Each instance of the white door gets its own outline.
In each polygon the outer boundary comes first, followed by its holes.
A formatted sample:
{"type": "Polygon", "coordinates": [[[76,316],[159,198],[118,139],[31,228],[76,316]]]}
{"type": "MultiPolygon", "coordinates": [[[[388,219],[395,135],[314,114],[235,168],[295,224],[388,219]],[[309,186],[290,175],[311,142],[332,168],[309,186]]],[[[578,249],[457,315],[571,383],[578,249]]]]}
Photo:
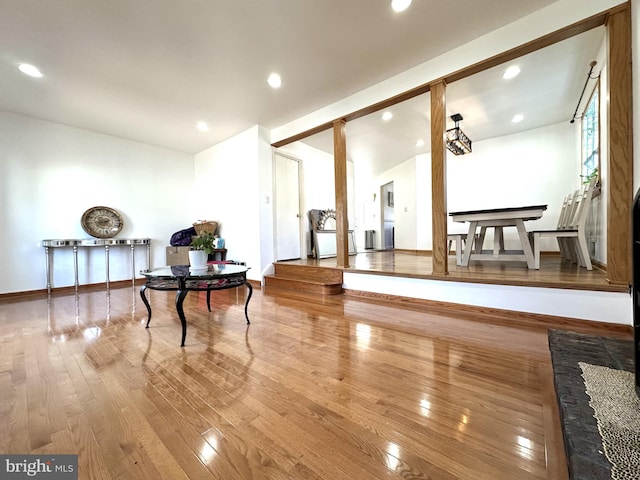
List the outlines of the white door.
{"type": "Polygon", "coordinates": [[[276,242],[276,260],[282,260],[297,259],[301,257],[301,225],[300,202],[300,166],[298,160],[276,153],[275,158],[275,212],[276,226],[275,230],[276,242]]]}

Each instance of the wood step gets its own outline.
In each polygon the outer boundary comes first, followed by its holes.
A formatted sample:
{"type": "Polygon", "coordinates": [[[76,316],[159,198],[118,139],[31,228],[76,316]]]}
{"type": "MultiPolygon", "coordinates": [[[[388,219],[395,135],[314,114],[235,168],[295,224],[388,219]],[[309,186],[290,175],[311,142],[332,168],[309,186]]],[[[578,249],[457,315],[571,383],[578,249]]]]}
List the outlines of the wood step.
{"type": "Polygon", "coordinates": [[[287,276],[279,275],[266,275],[264,278],[266,288],[276,288],[325,295],[336,295],[342,293],[342,283],[327,283],[323,281],[318,281],[287,276]]]}
{"type": "Polygon", "coordinates": [[[274,265],[274,275],[265,275],[264,279],[265,291],[269,293],[269,290],[292,291],[323,295],[338,295],[342,293],[342,289],[343,277],[341,269],[311,265],[292,264],[284,262],[276,262],[274,265]]]}
{"type": "Polygon", "coordinates": [[[275,276],[305,280],[312,282],[331,284],[342,284],[343,280],[342,269],[315,266],[311,265],[305,265],[281,263],[274,262],[275,276]]]}

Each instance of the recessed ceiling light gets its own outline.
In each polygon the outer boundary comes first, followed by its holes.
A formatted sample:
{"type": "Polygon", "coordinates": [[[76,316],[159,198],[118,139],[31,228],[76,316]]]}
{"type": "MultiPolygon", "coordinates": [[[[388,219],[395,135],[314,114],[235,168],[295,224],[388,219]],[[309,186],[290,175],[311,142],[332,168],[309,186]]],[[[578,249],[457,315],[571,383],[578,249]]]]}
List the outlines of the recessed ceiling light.
{"type": "Polygon", "coordinates": [[[269,75],[268,79],[268,83],[272,88],[276,89],[280,87],[282,83],[282,80],[279,74],[275,73],[273,73],[269,75]]]}
{"type": "Polygon", "coordinates": [[[521,70],[520,69],[517,65],[513,65],[509,67],[508,67],[504,73],[503,76],[504,79],[510,79],[515,78],[519,74],[521,70]]]}
{"type": "Polygon", "coordinates": [[[387,112],[384,112],[381,118],[383,119],[381,120],[387,121],[393,118],[393,114],[389,111],[385,111],[387,112]]]}
{"type": "Polygon", "coordinates": [[[517,114],[512,118],[512,122],[514,123],[518,123],[522,121],[523,121],[524,117],[522,114],[517,114]]]}
{"type": "Polygon", "coordinates": [[[204,132],[208,131],[209,129],[209,127],[207,123],[203,121],[199,121],[196,125],[196,127],[199,131],[204,132]]]}
{"type": "Polygon", "coordinates": [[[425,144],[424,140],[420,139],[418,140],[417,140],[415,144],[417,148],[418,147],[421,147],[425,145],[425,144]]]}
{"type": "Polygon", "coordinates": [[[19,70],[23,73],[29,76],[36,78],[41,78],[44,76],[43,75],[38,68],[30,64],[25,64],[23,63],[18,66],[19,70]]]}
{"type": "Polygon", "coordinates": [[[392,8],[395,12],[401,12],[407,9],[410,5],[412,1],[413,0],[392,0],[391,4],[392,8]]]}

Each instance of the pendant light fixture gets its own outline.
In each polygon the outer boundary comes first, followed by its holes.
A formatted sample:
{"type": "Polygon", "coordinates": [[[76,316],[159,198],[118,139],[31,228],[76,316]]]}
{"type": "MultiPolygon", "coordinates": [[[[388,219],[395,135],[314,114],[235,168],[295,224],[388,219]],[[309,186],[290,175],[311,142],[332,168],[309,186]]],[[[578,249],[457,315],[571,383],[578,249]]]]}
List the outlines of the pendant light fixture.
{"type": "Polygon", "coordinates": [[[457,113],[450,117],[455,123],[455,127],[446,131],[446,148],[456,155],[464,155],[472,152],[472,142],[459,127],[459,122],[463,120],[462,114],[457,113]]]}

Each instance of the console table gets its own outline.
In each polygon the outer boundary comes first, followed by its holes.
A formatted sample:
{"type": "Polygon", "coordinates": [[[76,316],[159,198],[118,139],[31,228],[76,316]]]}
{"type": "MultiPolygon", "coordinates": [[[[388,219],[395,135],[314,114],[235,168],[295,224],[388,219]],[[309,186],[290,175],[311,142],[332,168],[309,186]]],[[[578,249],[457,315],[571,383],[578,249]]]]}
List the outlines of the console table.
{"type": "Polygon", "coordinates": [[[111,247],[116,247],[129,246],[131,250],[132,282],[135,279],[135,259],[134,250],[137,245],[146,245],[147,269],[150,267],[150,244],[151,240],[147,238],[139,239],[50,239],[42,240],[42,245],[45,249],[46,263],[47,290],[50,292],[52,284],[52,273],[53,261],[52,248],[73,248],[75,288],[77,289],[79,284],[78,279],[78,255],[77,253],[79,248],[87,248],[102,247],[105,251],[105,259],[106,281],[107,288],[109,288],[109,251],[111,247]]]}
{"type": "Polygon", "coordinates": [[[219,290],[239,287],[245,285],[249,291],[245,304],[245,318],[249,325],[248,306],[253,290],[252,285],[247,281],[246,274],[248,267],[237,264],[221,264],[219,265],[208,265],[206,270],[192,269],[186,265],[160,267],[139,272],[147,278],[146,284],[141,287],[140,294],[148,312],[147,329],[151,320],[151,307],[145,293],[147,288],[154,290],[177,291],[176,300],[176,308],[182,327],[181,348],[185,343],[187,326],[183,306],[183,302],[189,291],[207,291],[207,307],[211,312],[210,299],[210,290],[219,290]]]}

